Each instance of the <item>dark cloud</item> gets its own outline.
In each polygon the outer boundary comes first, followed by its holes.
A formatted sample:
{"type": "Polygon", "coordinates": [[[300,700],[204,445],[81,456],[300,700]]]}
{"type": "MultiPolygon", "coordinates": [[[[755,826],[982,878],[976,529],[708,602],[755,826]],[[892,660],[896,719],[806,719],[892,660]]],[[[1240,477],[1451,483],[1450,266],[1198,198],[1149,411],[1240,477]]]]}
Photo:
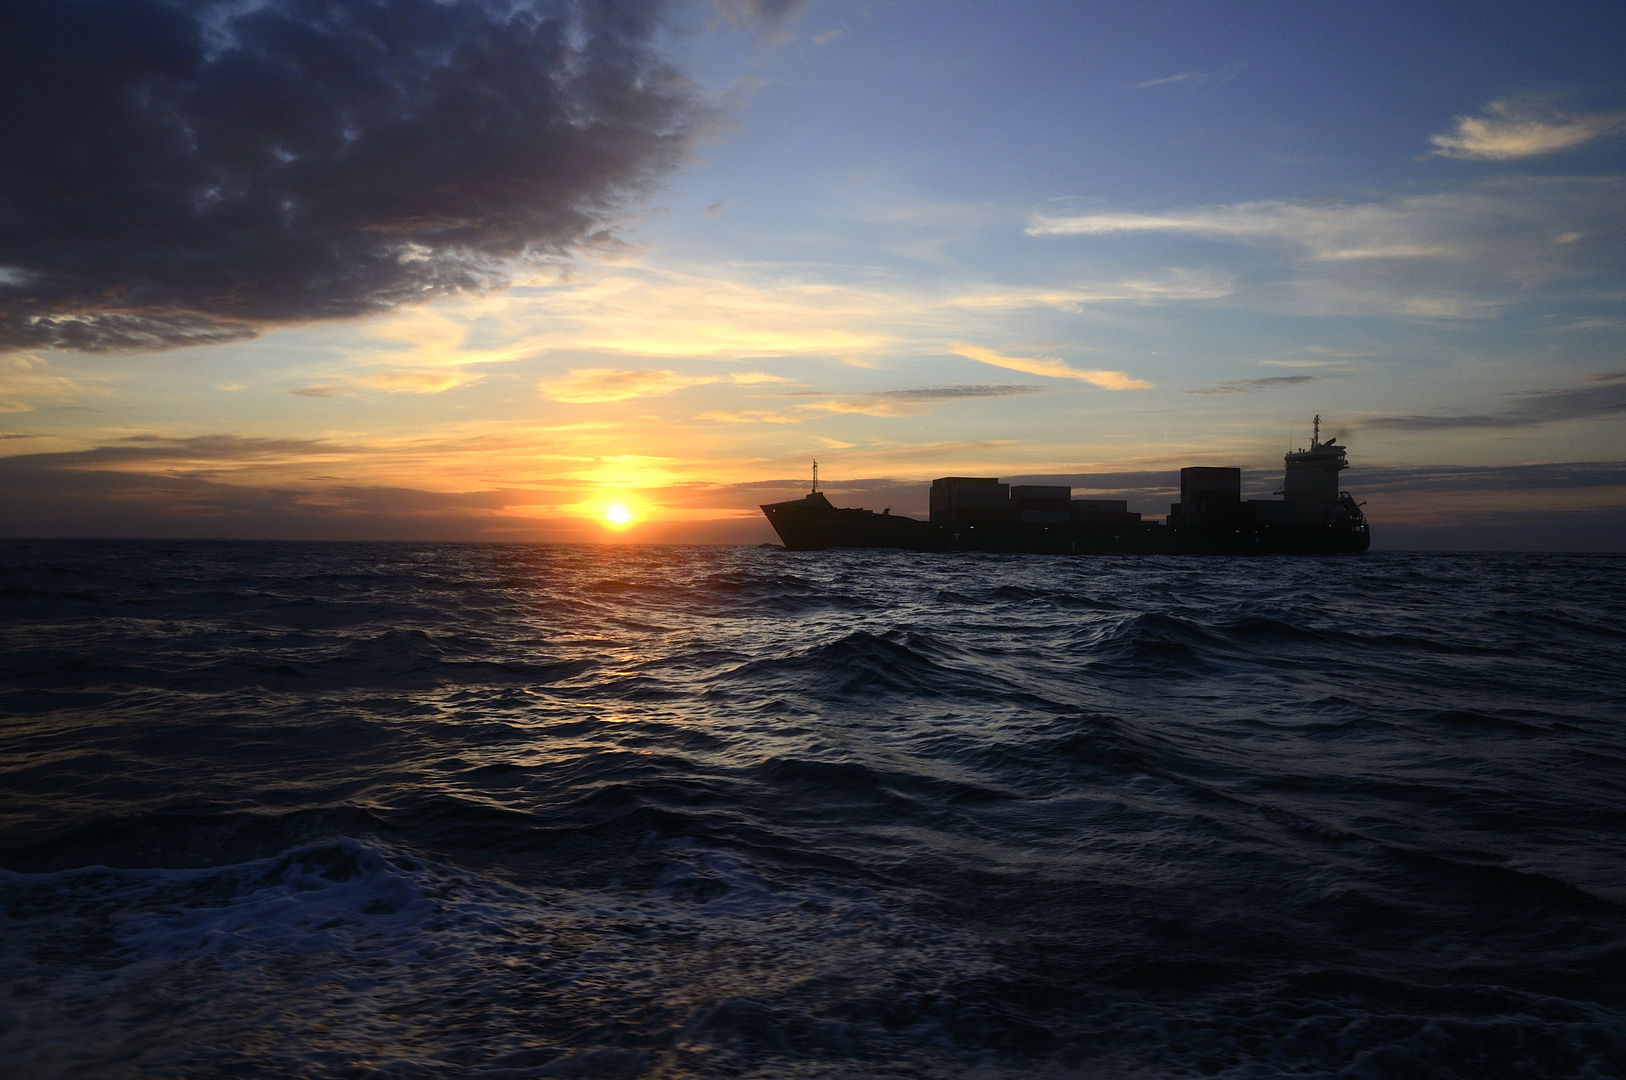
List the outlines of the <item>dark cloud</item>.
{"type": "Polygon", "coordinates": [[[1299,375],[1280,376],[1223,382],[1189,392],[1198,395],[1244,393],[1258,392],[1274,388],[1301,385],[1335,376],[1298,374],[1299,375]]]}
{"type": "Polygon", "coordinates": [[[278,324],[362,316],[428,297],[501,285],[510,260],[554,256],[605,239],[604,228],[687,154],[704,109],[694,89],[663,62],[653,46],[664,12],[660,0],[0,0],[0,349],[148,350],[245,338],[278,324]]]}
{"type": "Polygon", "coordinates": [[[1389,494],[1432,494],[1501,491],[1548,491],[1552,490],[1626,487],[1626,461],[1527,464],[1507,466],[1464,466],[1368,467],[1350,471],[1357,476],[1361,490],[1389,494]]]}
{"type": "Polygon", "coordinates": [[[1473,414],[1420,414],[1370,418],[1356,422],[1350,427],[1392,430],[1437,430],[1441,429],[1519,427],[1626,411],[1626,372],[1592,374],[1588,386],[1555,390],[1542,390],[1504,395],[1514,399],[1514,405],[1500,412],[1473,414]]]}
{"type": "MultiPolygon", "coordinates": [[[[354,454],[354,449],[318,440],[250,438],[227,435],[214,435],[185,438],[169,438],[152,435],[136,435],[123,438],[119,443],[84,450],[38,456],[57,467],[73,468],[105,464],[123,464],[172,460],[205,461],[235,464],[277,458],[295,457],[306,458],[354,454]]],[[[22,462],[22,458],[1,459],[8,464],[22,462]]]]}
{"type": "Polygon", "coordinates": [[[810,0],[715,0],[718,10],[731,22],[753,26],[768,30],[776,30],[798,17],[810,6],[810,0]]]}

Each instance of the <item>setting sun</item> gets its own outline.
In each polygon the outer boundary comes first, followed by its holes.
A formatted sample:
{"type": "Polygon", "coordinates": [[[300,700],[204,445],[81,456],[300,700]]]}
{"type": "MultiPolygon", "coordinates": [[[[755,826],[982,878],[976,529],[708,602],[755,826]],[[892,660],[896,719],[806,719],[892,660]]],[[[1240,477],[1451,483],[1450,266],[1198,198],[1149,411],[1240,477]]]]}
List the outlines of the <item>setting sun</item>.
{"type": "Polygon", "coordinates": [[[631,522],[632,516],[625,506],[620,504],[613,504],[606,509],[605,516],[606,520],[613,526],[622,526],[631,522]]]}

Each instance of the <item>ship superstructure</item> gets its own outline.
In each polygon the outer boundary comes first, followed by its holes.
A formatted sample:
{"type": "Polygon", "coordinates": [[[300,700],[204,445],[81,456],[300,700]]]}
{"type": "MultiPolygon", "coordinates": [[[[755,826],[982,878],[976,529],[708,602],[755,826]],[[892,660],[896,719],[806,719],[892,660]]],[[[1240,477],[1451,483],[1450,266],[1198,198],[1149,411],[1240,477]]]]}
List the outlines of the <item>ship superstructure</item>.
{"type": "Polygon", "coordinates": [[[931,482],[929,521],[863,509],[835,507],[819,489],[815,462],[813,489],[802,499],[763,505],[762,509],[788,550],[820,550],[833,547],[896,548],[918,551],[974,551],[1054,553],[1235,554],[1326,554],[1366,551],[1371,535],[1360,504],[1339,488],[1340,473],[1348,467],[1346,449],[1331,438],[1322,443],[1318,414],[1310,447],[1287,453],[1281,500],[1242,500],[1241,468],[1196,466],[1180,470],[1181,496],[1164,521],[1146,520],[1123,500],[1073,499],[1071,488],[1057,485],[1011,485],[993,477],[946,476],[931,482]]]}
{"type": "Polygon", "coordinates": [[[1361,511],[1349,493],[1340,490],[1340,473],[1349,467],[1346,448],[1336,444],[1335,436],[1323,443],[1319,438],[1321,419],[1318,414],[1314,420],[1311,444],[1308,449],[1301,448],[1285,455],[1285,478],[1281,493],[1285,501],[1293,505],[1300,519],[1310,523],[1340,520],[1351,516],[1362,519],[1361,511]]]}

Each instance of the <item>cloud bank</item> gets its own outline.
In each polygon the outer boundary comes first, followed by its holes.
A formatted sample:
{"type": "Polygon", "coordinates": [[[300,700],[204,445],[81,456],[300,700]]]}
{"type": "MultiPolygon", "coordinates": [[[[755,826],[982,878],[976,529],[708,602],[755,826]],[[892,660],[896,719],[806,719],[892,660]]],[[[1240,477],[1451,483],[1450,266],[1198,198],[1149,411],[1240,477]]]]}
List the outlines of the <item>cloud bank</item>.
{"type": "Polygon", "coordinates": [[[1546,389],[1507,394],[1513,401],[1507,409],[1490,413],[1462,413],[1448,412],[1372,417],[1357,422],[1354,426],[1371,429],[1409,431],[1428,431],[1477,428],[1513,428],[1626,413],[1626,371],[1589,375],[1585,386],[1576,388],[1546,389]]]}
{"type": "Polygon", "coordinates": [[[8,6],[0,69],[0,250],[0,350],[139,351],[248,338],[270,326],[367,315],[433,296],[500,286],[511,260],[551,257],[605,238],[605,227],[686,155],[705,110],[694,88],[664,63],[653,46],[665,6],[657,0],[281,0],[63,0],[8,6]]]}
{"type": "MultiPolygon", "coordinates": [[[[473,485],[471,490],[441,491],[310,473],[346,471],[368,456],[367,448],[319,440],[263,439],[218,435],[183,439],[141,436],[83,450],[0,456],[0,536],[214,536],[364,539],[609,540],[615,542],[757,542],[774,539],[756,506],[805,492],[801,478],[724,483],[661,483],[651,491],[670,519],[614,536],[580,514],[583,499],[602,487],[580,479],[535,477],[520,485],[473,485]]],[[[1626,534],[1621,495],[1626,489],[1626,461],[1603,461],[1494,466],[1405,467],[1358,464],[1350,483],[1370,505],[1382,546],[1621,550],[1626,534]]],[[[1176,469],[1004,476],[1010,482],[1068,484],[1078,496],[1128,498],[1135,509],[1159,516],[1179,489],[1176,469]]],[[[925,514],[926,479],[917,477],[827,482],[836,503],[925,514]]],[[[1281,477],[1277,460],[1244,472],[1247,491],[1269,490],[1281,477]]],[[[996,450],[967,444],[948,450],[996,450]]]]}

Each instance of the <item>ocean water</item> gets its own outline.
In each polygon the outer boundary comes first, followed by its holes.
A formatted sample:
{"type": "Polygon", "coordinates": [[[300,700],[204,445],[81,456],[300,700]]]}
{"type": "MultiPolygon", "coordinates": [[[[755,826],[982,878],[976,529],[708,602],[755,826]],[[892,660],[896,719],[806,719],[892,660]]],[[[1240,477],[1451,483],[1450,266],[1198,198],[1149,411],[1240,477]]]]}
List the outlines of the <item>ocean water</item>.
{"type": "Polygon", "coordinates": [[[124,542],[0,543],[0,1072],[9,1077],[1618,1077],[1626,1074],[1626,557],[1390,554],[1324,559],[1084,558],[724,549],[124,542]]]}

